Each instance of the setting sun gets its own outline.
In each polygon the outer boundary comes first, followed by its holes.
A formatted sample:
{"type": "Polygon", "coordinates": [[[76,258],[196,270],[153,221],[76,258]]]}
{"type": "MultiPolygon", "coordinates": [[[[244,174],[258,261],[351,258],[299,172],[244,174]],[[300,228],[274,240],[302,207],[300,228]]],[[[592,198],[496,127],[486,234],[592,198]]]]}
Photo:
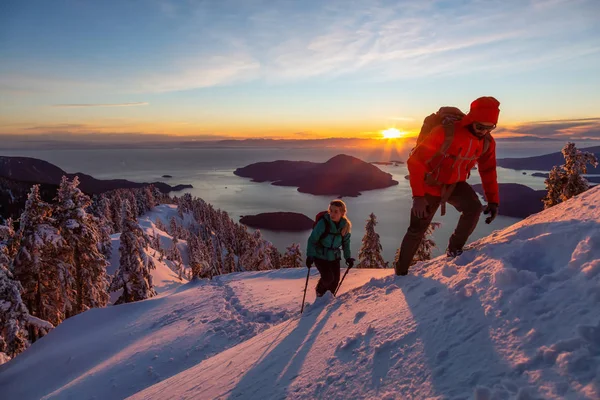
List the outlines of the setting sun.
{"type": "Polygon", "coordinates": [[[393,139],[402,137],[406,134],[402,132],[395,128],[390,128],[382,131],[383,138],[388,139],[393,139]]]}

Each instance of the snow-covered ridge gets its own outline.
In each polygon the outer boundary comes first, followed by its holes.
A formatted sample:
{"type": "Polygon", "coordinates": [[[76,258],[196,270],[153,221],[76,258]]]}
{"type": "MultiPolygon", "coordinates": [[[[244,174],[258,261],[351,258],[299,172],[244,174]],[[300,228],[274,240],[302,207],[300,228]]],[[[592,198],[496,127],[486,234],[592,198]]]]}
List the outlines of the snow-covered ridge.
{"type": "Polygon", "coordinates": [[[186,284],[145,301],[89,311],[69,319],[21,355],[0,368],[0,384],[4,398],[142,398],[260,398],[409,399],[413,398],[484,399],[529,399],[538,398],[597,399],[600,394],[600,188],[593,188],[577,197],[473,243],[472,249],[452,261],[442,257],[418,265],[407,277],[394,277],[389,270],[351,270],[338,297],[313,300],[317,275],[312,275],[307,298],[309,304],[303,316],[298,316],[307,269],[297,269],[232,274],[186,284]]]}

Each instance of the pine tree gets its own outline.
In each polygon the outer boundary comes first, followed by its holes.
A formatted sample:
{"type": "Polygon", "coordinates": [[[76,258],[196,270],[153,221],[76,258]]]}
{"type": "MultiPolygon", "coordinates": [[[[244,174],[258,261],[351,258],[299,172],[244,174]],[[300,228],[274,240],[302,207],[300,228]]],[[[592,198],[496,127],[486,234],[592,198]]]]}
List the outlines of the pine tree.
{"type": "Polygon", "coordinates": [[[428,227],[426,231],[425,235],[419,246],[415,255],[412,261],[411,266],[420,261],[426,261],[431,259],[431,255],[432,251],[436,246],[436,244],[431,237],[434,231],[442,225],[438,222],[432,222],[428,227]]]}
{"type": "Polygon", "coordinates": [[[227,254],[225,258],[224,265],[224,272],[227,273],[231,273],[236,272],[236,263],[234,254],[232,249],[231,248],[227,248],[227,254]]]}
{"type": "Polygon", "coordinates": [[[245,265],[246,270],[252,270],[256,271],[261,270],[268,270],[273,269],[272,265],[271,254],[271,250],[272,244],[262,238],[261,232],[257,229],[252,235],[252,239],[254,246],[253,250],[245,265]]]}
{"type": "Polygon", "coordinates": [[[362,240],[362,246],[359,252],[359,261],[356,267],[359,268],[386,268],[387,264],[384,260],[381,254],[382,248],[380,241],[380,236],[375,231],[375,227],[377,223],[376,216],[372,212],[367,221],[365,234],[362,240]]]}
{"type": "Polygon", "coordinates": [[[282,268],[282,264],[281,259],[282,259],[281,254],[276,247],[271,244],[269,248],[269,256],[271,261],[271,265],[272,269],[280,269],[282,268]]]}
{"type": "Polygon", "coordinates": [[[589,189],[589,182],[581,175],[587,173],[587,163],[597,167],[598,165],[598,159],[593,153],[583,152],[577,149],[574,143],[568,142],[562,150],[562,153],[565,159],[565,164],[558,166],[554,166],[545,182],[547,191],[547,195],[543,198],[544,208],[547,209],[559,203],[567,200],[589,189]]]}
{"type": "Polygon", "coordinates": [[[155,227],[159,230],[164,231],[162,232],[168,233],[168,230],[163,221],[159,218],[157,218],[155,222],[155,227]]]}
{"type": "Polygon", "coordinates": [[[188,250],[189,266],[191,270],[191,274],[192,278],[200,278],[202,274],[201,273],[203,268],[202,263],[204,258],[204,254],[202,254],[202,249],[200,245],[200,239],[195,235],[190,238],[190,240],[188,243],[188,250]]]}
{"type": "Polygon", "coordinates": [[[71,183],[64,175],[58,191],[57,201],[53,215],[56,222],[68,248],[68,262],[72,267],[71,274],[75,277],[74,288],[68,292],[73,293],[75,298],[69,300],[74,307],[66,312],[68,316],[78,314],[90,308],[103,307],[107,305],[109,298],[107,290],[108,286],[108,280],[106,271],[107,263],[105,256],[99,250],[98,245],[101,241],[101,236],[98,219],[85,211],[91,204],[91,199],[78,188],[79,180],[76,175],[71,183]]]}
{"type": "Polygon", "coordinates": [[[158,252],[161,253],[162,248],[160,235],[154,230],[153,235],[151,239],[151,247],[158,252]]]}
{"type": "Polygon", "coordinates": [[[152,210],[157,205],[157,201],[154,194],[154,189],[155,189],[153,185],[148,185],[150,186],[145,186],[143,190],[146,204],[149,210],[152,210]]]}
{"type": "Polygon", "coordinates": [[[14,280],[9,268],[11,257],[9,246],[15,237],[11,219],[4,225],[0,225],[0,359],[3,353],[10,358],[23,351],[27,348],[29,344],[27,330],[27,320],[28,312],[26,307],[22,300],[20,293],[22,288],[18,281],[14,280]]]}
{"type": "Polygon", "coordinates": [[[115,304],[127,303],[146,299],[156,295],[153,285],[151,271],[155,266],[151,258],[145,252],[149,244],[149,239],[137,222],[130,207],[129,202],[125,201],[123,208],[123,231],[121,235],[121,244],[119,249],[120,255],[120,264],[112,280],[110,287],[110,291],[124,290],[115,304]]]}
{"type": "Polygon", "coordinates": [[[122,232],[123,228],[122,212],[123,206],[123,202],[120,195],[119,190],[113,193],[110,203],[110,209],[111,219],[113,227],[113,232],[118,233],[122,232]]]}
{"type": "Polygon", "coordinates": [[[181,235],[179,225],[175,217],[172,217],[170,221],[169,230],[169,234],[174,238],[172,239],[177,239],[181,238],[181,235]]]}
{"type": "Polygon", "coordinates": [[[74,283],[71,273],[72,266],[66,262],[68,253],[65,242],[57,229],[53,226],[54,222],[51,216],[51,206],[41,200],[39,192],[39,185],[33,185],[21,217],[19,234],[21,238],[21,245],[13,263],[13,275],[22,285],[22,299],[31,314],[56,326],[65,319],[65,310],[72,307],[68,300],[74,297],[70,291],[74,283]]]}
{"type": "Polygon", "coordinates": [[[103,255],[108,259],[112,253],[112,241],[110,236],[113,232],[113,227],[110,218],[110,209],[108,200],[104,194],[102,194],[95,200],[93,208],[93,215],[97,217],[99,228],[100,240],[98,243],[98,248],[103,255]]]}
{"type": "Polygon", "coordinates": [[[172,246],[169,250],[166,258],[174,263],[171,267],[173,271],[177,273],[180,279],[182,278],[183,274],[183,262],[182,258],[181,253],[178,246],[178,240],[175,235],[172,240],[172,246]]]}
{"type": "Polygon", "coordinates": [[[294,243],[287,247],[286,252],[282,260],[282,268],[299,268],[303,267],[302,255],[299,243],[294,243]]]}

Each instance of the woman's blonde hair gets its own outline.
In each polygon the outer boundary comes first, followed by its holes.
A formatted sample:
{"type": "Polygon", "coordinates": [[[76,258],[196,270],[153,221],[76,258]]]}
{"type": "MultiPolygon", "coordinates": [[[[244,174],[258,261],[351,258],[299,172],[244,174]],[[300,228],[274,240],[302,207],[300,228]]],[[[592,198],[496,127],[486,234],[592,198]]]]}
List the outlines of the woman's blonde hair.
{"type": "Polygon", "coordinates": [[[342,212],[342,218],[346,220],[346,224],[345,225],[342,229],[341,234],[344,236],[349,233],[351,232],[352,223],[351,222],[347,216],[347,207],[345,203],[340,199],[335,199],[330,202],[328,210],[329,212],[331,211],[331,207],[334,206],[340,208],[342,212]]]}

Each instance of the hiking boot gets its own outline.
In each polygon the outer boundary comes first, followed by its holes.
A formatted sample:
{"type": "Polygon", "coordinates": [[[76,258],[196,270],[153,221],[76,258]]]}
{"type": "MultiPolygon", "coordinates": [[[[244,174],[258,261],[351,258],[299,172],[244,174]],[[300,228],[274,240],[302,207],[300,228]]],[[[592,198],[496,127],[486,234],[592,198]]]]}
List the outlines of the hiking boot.
{"type": "Polygon", "coordinates": [[[398,276],[406,276],[408,274],[408,270],[401,270],[398,264],[394,266],[395,272],[395,274],[398,276]]]}
{"type": "Polygon", "coordinates": [[[460,256],[463,252],[463,250],[461,249],[454,250],[448,249],[447,248],[446,253],[447,257],[452,258],[454,258],[460,256]]]}

